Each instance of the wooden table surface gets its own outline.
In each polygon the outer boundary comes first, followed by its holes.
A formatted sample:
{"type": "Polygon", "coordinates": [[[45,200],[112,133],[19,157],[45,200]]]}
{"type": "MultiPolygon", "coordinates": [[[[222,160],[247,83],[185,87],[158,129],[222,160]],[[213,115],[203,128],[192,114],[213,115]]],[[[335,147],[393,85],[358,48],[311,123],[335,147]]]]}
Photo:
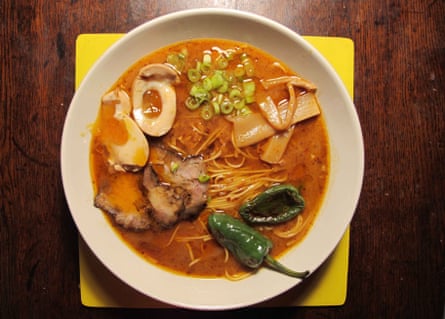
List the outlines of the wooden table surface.
{"type": "Polygon", "coordinates": [[[126,32],[151,18],[182,9],[204,7],[225,7],[253,12],[275,20],[303,35],[338,36],[351,38],[355,45],[355,103],[362,127],[366,154],[363,190],[351,227],[350,259],[347,301],[343,307],[306,307],[271,309],[243,309],[213,314],[215,318],[255,316],[262,318],[443,318],[445,294],[445,199],[445,118],[443,110],[445,103],[445,2],[441,0],[382,1],[328,0],[270,1],[168,1],[116,0],[102,1],[72,0],[48,1],[2,0],[0,4],[2,18],[0,32],[1,81],[0,142],[0,318],[112,318],[165,316],[179,318],[205,318],[209,313],[184,310],[89,309],[81,305],[79,293],[79,276],[77,232],[65,200],[60,173],[60,143],[64,119],[74,92],[75,39],[80,33],[95,33],[126,32]]]}

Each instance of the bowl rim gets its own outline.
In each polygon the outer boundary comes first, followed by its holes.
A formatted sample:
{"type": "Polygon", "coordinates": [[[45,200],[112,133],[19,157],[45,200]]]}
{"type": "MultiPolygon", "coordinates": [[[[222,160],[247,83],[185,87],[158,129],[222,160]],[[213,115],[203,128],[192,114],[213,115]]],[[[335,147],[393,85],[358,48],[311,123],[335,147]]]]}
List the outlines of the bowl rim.
{"type": "MultiPolygon", "coordinates": [[[[238,308],[259,303],[286,291],[298,284],[298,279],[290,284],[285,284],[286,288],[276,288],[276,293],[258,300],[250,300],[225,304],[192,304],[186,300],[166,300],[165,296],[159,296],[148,293],[141,288],[134,279],[130,280],[123,278],[121,270],[125,268],[122,261],[118,262],[118,270],[110,265],[110,259],[98,250],[98,246],[91,242],[89,235],[84,232],[80,221],[75,212],[77,206],[72,194],[75,190],[70,185],[72,178],[73,163],[69,163],[69,156],[72,152],[69,141],[74,137],[68,131],[73,129],[70,122],[75,111],[74,107],[86,86],[92,78],[92,74],[112,56],[113,52],[135,37],[158,25],[167,24],[178,19],[188,19],[194,16],[216,15],[239,19],[247,19],[251,23],[257,23],[272,29],[276,32],[284,34],[294,40],[306,51],[310,53],[326,72],[339,84],[339,93],[347,104],[352,125],[352,130],[355,134],[357,146],[354,155],[357,161],[354,192],[350,196],[348,207],[351,211],[342,222],[344,227],[337,230],[338,241],[327,247],[324,259],[312,270],[316,269],[327,259],[338,243],[353,217],[360,195],[364,174],[364,153],[363,138],[359,120],[352,100],[337,73],[322,55],[298,33],[271,19],[260,15],[240,10],[213,8],[198,8],[178,11],[159,16],[140,25],[130,31],[112,45],[95,63],[80,84],[74,96],[67,113],[62,134],[61,153],[61,162],[62,182],[64,187],[65,195],[70,211],[79,233],[94,254],[111,272],[130,286],[142,293],[160,301],[184,308],[207,310],[222,310],[238,308]]],[[[254,276],[265,278],[270,273],[262,271],[254,276]]],[[[279,283],[278,285],[283,285],[282,278],[274,277],[279,283]]],[[[160,276],[165,279],[173,274],[169,273],[168,277],[160,276]]],[[[222,285],[229,289],[231,285],[222,285]]],[[[210,279],[203,279],[209,281],[215,281],[210,279]]]]}

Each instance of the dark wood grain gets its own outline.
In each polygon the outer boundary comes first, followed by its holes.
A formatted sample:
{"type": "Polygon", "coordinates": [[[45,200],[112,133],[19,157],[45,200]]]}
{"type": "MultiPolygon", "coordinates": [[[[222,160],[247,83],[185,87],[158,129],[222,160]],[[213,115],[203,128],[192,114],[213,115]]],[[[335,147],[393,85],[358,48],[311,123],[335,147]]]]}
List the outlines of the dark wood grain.
{"type": "MultiPolygon", "coordinates": [[[[59,149],[64,119],[74,91],[74,47],[77,34],[99,32],[126,32],[144,22],[160,15],[186,8],[216,6],[250,11],[271,18],[304,35],[342,36],[352,38],[355,44],[355,104],[362,124],[366,153],[366,164],[363,191],[351,229],[350,267],[347,300],[345,306],[231,311],[230,315],[241,318],[246,316],[296,318],[443,318],[445,294],[445,114],[445,2],[441,0],[305,1],[141,1],[86,1],[2,0],[0,4],[1,21],[0,38],[1,77],[0,144],[0,318],[109,318],[165,316],[179,318],[204,318],[210,314],[183,310],[88,309],[81,305],[78,284],[77,233],[65,201],[60,175],[59,149]]],[[[214,318],[225,318],[228,313],[215,313],[214,318]]]]}

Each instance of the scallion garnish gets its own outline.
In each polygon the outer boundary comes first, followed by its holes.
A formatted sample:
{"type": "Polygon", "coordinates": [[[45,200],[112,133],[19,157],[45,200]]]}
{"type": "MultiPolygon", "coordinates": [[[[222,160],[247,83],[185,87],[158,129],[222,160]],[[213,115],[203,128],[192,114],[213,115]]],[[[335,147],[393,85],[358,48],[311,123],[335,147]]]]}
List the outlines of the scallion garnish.
{"type": "Polygon", "coordinates": [[[212,106],[208,103],[205,103],[201,108],[201,117],[205,120],[210,120],[214,115],[214,110],[212,106]]]}
{"type": "Polygon", "coordinates": [[[210,176],[206,174],[201,174],[200,176],[199,174],[198,181],[201,183],[205,183],[209,181],[210,180],[210,176]]]}
{"type": "Polygon", "coordinates": [[[194,83],[200,80],[201,76],[199,70],[195,69],[189,69],[187,72],[187,76],[190,81],[194,83]]]}
{"type": "Polygon", "coordinates": [[[222,114],[227,115],[236,111],[237,114],[246,114],[251,112],[247,105],[255,102],[255,83],[253,79],[255,70],[252,58],[247,54],[234,49],[229,49],[224,51],[218,50],[204,52],[202,59],[196,61],[196,67],[187,70],[187,78],[192,84],[190,87],[189,96],[185,103],[187,108],[192,111],[200,109],[201,117],[206,120],[210,120],[214,116],[222,114]]]}

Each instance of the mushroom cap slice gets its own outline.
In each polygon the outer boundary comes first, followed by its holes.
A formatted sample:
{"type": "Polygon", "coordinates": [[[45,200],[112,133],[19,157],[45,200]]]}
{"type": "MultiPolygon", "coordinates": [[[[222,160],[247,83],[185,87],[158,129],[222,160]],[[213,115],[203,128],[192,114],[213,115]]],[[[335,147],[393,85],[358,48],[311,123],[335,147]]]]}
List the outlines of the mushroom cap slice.
{"type": "Polygon", "coordinates": [[[169,66],[161,63],[155,64],[150,64],[140,69],[139,76],[147,81],[155,80],[156,81],[165,81],[172,84],[178,84],[180,81],[179,76],[176,70],[169,66]]]}
{"type": "Polygon", "coordinates": [[[114,104],[115,106],[115,114],[125,114],[130,115],[132,107],[131,104],[130,99],[126,91],[118,87],[118,88],[115,89],[105,94],[102,98],[102,103],[107,104],[114,104]]]}
{"type": "Polygon", "coordinates": [[[132,87],[133,117],[141,129],[148,135],[157,137],[165,135],[172,128],[176,115],[176,92],[173,84],[179,83],[179,76],[175,70],[163,64],[150,64],[140,70],[138,75],[134,81],[132,87]],[[143,99],[145,92],[155,90],[159,95],[162,105],[161,110],[159,115],[155,117],[147,116],[144,111],[143,99]]]}

